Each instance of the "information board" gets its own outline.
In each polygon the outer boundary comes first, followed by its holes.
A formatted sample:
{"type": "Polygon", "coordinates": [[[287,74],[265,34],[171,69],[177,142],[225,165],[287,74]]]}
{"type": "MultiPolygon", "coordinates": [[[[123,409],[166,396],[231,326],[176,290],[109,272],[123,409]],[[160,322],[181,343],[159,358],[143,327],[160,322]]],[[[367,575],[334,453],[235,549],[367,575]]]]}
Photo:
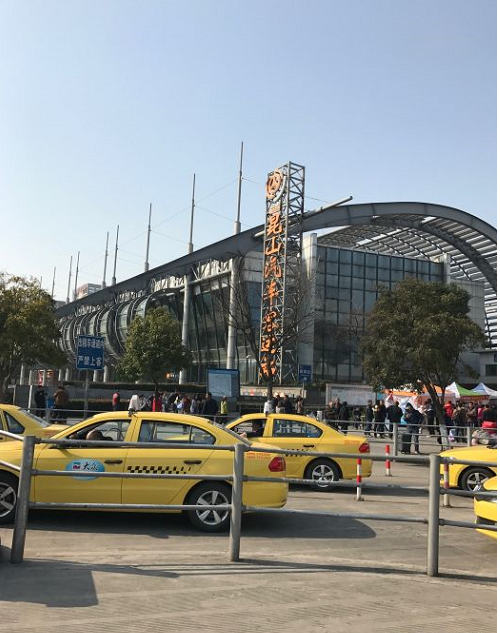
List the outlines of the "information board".
{"type": "Polygon", "coordinates": [[[211,393],[214,398],[218,398],[226,396],[231,399],[235,399],[239,397],[240,393],[240,374],[239,370],[233,369],[208,369],[207,376],[207,391],[211,393]]]}
{"type": "Polygon", "coordinates": [[[104,337],[98,336],[79,335],[77,343],[76,370],[103,370],[104,366],[104,337]]]}

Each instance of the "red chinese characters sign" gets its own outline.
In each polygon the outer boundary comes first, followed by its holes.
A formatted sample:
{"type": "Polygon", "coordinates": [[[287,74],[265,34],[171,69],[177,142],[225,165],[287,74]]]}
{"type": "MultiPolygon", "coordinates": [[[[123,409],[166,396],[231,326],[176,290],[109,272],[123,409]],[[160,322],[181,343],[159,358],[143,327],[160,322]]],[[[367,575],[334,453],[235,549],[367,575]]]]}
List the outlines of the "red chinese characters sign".
{"type": "Polygon", "coordinates": [[[287,178],[282,169],[277,169],[269,174],[266,186],[266,222],[264,236],[264,255],[261,318],[260,345],[260,370],[261,379],[279,378],[281,369],[281,363],[284,302],[285,296],[285,275],[287,232],[287,178]]]}

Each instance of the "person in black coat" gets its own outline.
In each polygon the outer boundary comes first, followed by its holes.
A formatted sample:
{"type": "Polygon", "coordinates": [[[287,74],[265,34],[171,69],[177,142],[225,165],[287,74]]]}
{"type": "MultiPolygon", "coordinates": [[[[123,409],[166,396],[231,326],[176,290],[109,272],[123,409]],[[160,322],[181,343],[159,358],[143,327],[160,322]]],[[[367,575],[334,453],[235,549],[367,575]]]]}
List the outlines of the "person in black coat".
{"type": "Polygon", "coordinates": [[[207,417],[213,421],[217,415],[218,411],[218,406],[216,401],[212,398],[212,394],[208,391],[202,405],[201,412],[203,416],[207,417]]]}
{"type": "Polygon", "coordinates": [[[45,416],[46,402],[46,398],[47,394],[40,385],[34,394],[34,398],[35,402],[37,409],[36,407],[35,415],[42,418],[45,416]]]}

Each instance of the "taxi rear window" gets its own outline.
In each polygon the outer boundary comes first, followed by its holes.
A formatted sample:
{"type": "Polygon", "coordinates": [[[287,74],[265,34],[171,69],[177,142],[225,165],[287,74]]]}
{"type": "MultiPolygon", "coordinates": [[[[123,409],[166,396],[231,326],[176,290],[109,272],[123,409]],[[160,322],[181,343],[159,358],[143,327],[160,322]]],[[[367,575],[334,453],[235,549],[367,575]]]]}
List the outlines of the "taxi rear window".
{"type": "Polygon", "coordinates": [[[299,421],[286,419],[275,419],[273,423],[273,437],[289,437],[312,438],[320,438],[323,432],[320,428],[312,424],[299,421]]]}
{"type": "Polygon", "coordinates": [[[153,421],[144,420],[141,424],[139,436],[139,442],[168,442],[198,444],[214,444],[217,438],[204,429],[195,426],[169,422],[153,421]]]}

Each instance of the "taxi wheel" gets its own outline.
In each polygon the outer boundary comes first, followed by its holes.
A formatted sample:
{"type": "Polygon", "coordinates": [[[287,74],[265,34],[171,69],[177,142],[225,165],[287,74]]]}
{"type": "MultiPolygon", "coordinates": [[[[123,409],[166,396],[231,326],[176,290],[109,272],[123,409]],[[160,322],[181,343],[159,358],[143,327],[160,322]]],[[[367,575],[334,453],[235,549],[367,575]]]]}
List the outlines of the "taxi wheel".
{"type": "Polygon", "coordinates": [[[13,521],[15,514],[17,499],[17,494],[18,482],[17,478],[12,475],[5,473],[0,473],[0,524],[9,523],[13,521]]]}
{"type": "Polygon", "coordinates": [[[460,488],[467,491],[474,491],[474,489],[488,479],[494,476],[493,472],[486,468],[474,466],[465,470],[460,477],[460,488]]]}
{"type": "MultiPolygon", "coordinates": [[[[230,486],[215,482],[207,482],[197,487],[188,495],[187,504],[192,505],[231,505],[231,490],[230,486]]],[[[227,529],[230,521],[230,514],[229,510],[221,510],[202,509],[198,510],[187,510],[187,516],[194,527],[202,531],[209,532],[219,532],[227,529]]]]}
{"type": "Polygon", "coordinates": [[[327,459],[319,459],[310,463],[306,469],[304,479],[313,479],[317,483],[309,485],[313,490],[322,491],[332,490],[334,487],[330,485],[331,482],[340,480],[340,474],[338,466],[333,462],[327,459]]]}

